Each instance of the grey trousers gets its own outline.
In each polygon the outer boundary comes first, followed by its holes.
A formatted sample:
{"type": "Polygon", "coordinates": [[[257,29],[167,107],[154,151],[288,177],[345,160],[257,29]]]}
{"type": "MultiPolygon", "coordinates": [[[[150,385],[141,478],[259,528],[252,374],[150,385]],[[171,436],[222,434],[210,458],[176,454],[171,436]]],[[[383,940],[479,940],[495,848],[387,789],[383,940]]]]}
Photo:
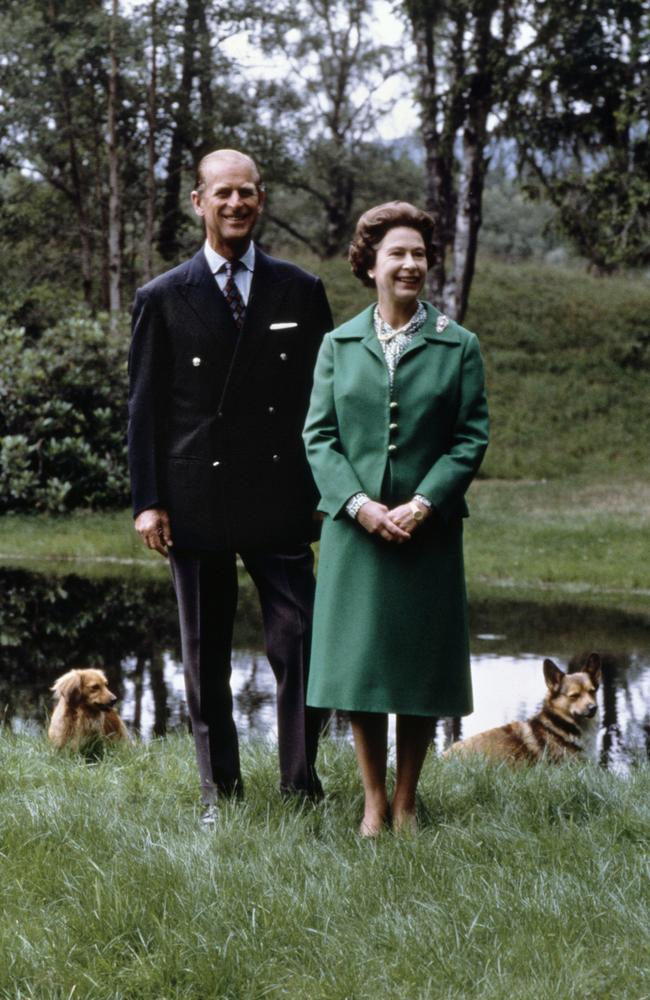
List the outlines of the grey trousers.
{"type": "MultiPolygon", "coordinates": [[[[196,750],[203,803],[211,803],[220,795],[241,795],[243,791],[237,730],[233,717],[233,700],[230,686],[232,639],[238,592],[236,553],[197,553],[170,549],[170,564],[178,606],[186,693],[196,750]]],[[[247,551],[239,554],[258,591],[263,620],[266,652],[277,682],[277,721],[281,789],[317,798],[323,793],[315,768],[318,739],[323,713],[305,706],[314,593],[313,554],[308,543],[281,552],[247,551]]]]}

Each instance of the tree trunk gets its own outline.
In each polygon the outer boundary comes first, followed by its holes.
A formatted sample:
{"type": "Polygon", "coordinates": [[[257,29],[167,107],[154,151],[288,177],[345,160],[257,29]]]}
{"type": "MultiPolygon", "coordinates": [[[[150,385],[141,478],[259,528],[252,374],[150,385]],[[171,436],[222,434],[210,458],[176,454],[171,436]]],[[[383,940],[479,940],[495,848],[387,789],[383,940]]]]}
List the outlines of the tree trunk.
{"type": "Polygon", "coordinates": [[[421,71],[419,91],[419,101],[421,109],[421,129],[425,152],[425,207],[434,220],[434,234],[433,238],[434,258],[427,280],[427,292],[432,301],[440,307],[445,308],[447,280],[446,261],[447,251],[453,242],[455,197],[454,186],[454,140],[462,118],[461,105],[454,93],[458,77],[462,75],[462,65],[456,68],[454,79],[448,86],[447,101],[440,98],[436,53],[436,14],[426,5],[412,13],[413,35],[421,71]]]}
{"type": "Polygon", "coordinates": [[[180,195],[183,164],[183,153],[190,145],[188,124],[190,115],[190,104],[192,84],[195,68],[196,16],[197,0],[187,0],[184,24],[182,71],[180,87],[178,93],[176,119],[170,146],[161,221],[159,229],[158,245],[160,253],[164,260],[171,261],[178,255],[179,247],[178,231],[182,218],[180,206],[180,195]]]}
{"type": "Polygon", "coordinates": [[[472,44],[475,54],[475,70],[470,80],[462,145],[462,160],[458,186],[458,199],[453,248],[453,277],[445,295],[445,306],[458,322],[463,322],[468,303],[470,289],[474,275],[479,231],[482,219],[482,199],[487,163],[485,152],[488,139],[487,120],[493,101],[494,82],[490,64],[490,54],[493,41],[490,24],[496,5],[489,0],[478,5],[473,27],[472,44]]]}
{"type": "MultiPolygon", "coordinates": [[[[67,141],[71,188],[66,191],[74,207],[78,226],[81,261],[81,276],[84,301],[93,310],[93,262],[92,231],[87,212],[84,188],[71,103],[73,84],[66,69],[56,66],[59,81],[61,101],[62,119],[58,124],[67,141]]],[[[56,32],[56,11],[53,1],[49,0],[47,8],[47,16],[54,35],[56,32]]]]}
{"type": "Polygon", "coordinates": [[[481,222],[481,205],[485,168],[483,145],[478,139],[474,130],[468,126],[463,134],[463,158],[458,187],[458,201],[453,251],[453,262],[452,275],[445,288],[443,304],[446,311],[462,324],[467,308],[470,289],[474,274],[479,230],[481,222]]]}
{"type": "Polygon", "coordinates": [[[196,0],[197,29],[199,44],[199,55],[197,69],[201,113],[200,118],[200,130],[199,145],[202,156],[214,149],[216,139],[215,134],[215,120],[212,84],[214,76],[214,63],[212,50],[210,29],[207,20],[204,0],[196,0]]]}
{"type": "Polygon", "coordinates": [[[80,245],[82,286],[84,300],[91,310],[94,308],[93,297],[93,254],[91,234],[91,230],[86,209],[77,146],[73,132],[68,96],[65,92],[64,101],[67,119],[68,145],[70,164],[70,174],[72,182],[72,200],[77,218],[80,245]]]}
{"type": "Polygon", "coordinates": [[[110,70],[108,84],[108,146],[109,192],[108,242],[109,256],[109,312],[112,329],[118,325],[121,308],[121,211],[119,181],[119,155],[117,131],[118,65],[116,48],[117,42],[116,31],[118,15],[118,0],[112,0],[112,8],[110,32],[110,70]]]}
{"type": "Polygon", "coordinates": [[[155,228],[156,198],[156,180],[155,176],[156,156],[156,122],[157,100],[157,0],[152,0],[150,9],[151,31],[151,64],[147,103],[147,166],[146,187],[147,195],[143,249],[142,279],[145,284],[153,277],[153,252],[155,228]]]}

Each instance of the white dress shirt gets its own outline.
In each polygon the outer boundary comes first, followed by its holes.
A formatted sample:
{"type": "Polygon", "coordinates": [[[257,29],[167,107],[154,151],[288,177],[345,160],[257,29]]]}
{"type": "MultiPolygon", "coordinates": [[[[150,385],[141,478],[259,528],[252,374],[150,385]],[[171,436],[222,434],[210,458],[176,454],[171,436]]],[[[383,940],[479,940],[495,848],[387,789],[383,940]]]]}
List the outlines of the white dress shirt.
{"type": "MultiPolygon", "coordinates": [[[[246,306],[250,295],[251,286],[255,263],[255,248],[252,240],[246,251],[240,259],[242,265],[237,270],[234,275],[234,281],[246,306]]],[[[220,269],[229,261],[213,249],[206,240],[204,247],[204,252],[208,265],[223,293],[227,279],[225,271],[220,269]]]]}

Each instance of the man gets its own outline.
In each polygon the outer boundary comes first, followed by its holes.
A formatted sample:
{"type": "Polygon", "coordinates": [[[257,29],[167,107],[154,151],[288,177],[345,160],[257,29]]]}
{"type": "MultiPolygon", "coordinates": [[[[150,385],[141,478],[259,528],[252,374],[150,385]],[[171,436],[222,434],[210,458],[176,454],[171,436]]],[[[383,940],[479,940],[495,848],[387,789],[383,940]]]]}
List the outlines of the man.
{"type": "Polygon", "coordinates": [[[195,742],[206,824],[215,823],[217,796],[241,795],[243,788],[230,685],[232,632],[237,600],[237,553],[255,583],[261,603],[267,654],[277,681],[277,712],[281,789],[316,798],[323,793],[314,767],[320,717],[304,707],[314,586],[311,540],[315,537],[317,495],[304,453],[301,436],[319,343],[333,321],[321,281],[292,264],[266,256],[251,240],[251,232],[264,206],[265,192],[253,159],[235,150],[217,150],[200,161],[192,200],[195,212],[205,223],[206,243],[193,258],[150,282],[136,293],[130,358],[129,455],[136,529],[148,547],[169,556],[179,611],[186,691],[195,742]]]}

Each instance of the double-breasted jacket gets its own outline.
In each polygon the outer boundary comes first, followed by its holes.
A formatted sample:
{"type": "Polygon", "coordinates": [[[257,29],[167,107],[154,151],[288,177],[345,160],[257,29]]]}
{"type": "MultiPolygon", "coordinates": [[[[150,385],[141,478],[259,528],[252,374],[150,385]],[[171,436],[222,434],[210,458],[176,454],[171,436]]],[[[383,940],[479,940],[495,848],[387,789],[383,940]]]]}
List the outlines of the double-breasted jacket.
{"type": "Polygon", "coordinates": [[[291,264],[268,256],[256,247],[254,276],[242,331],[238,333],[229,307],[208,266],[202,249],[190,260],[151,281],[136,293],[129,364],[130,378],[128,442],[134,513],[158,506],[169,512],[175,548],[210,551],[278,546],[314,538],[317,494],[306,458],[301,435],[311,388],[314,363],[324,332],[332,327],[331,315],[321,280],[291,264]]]}

